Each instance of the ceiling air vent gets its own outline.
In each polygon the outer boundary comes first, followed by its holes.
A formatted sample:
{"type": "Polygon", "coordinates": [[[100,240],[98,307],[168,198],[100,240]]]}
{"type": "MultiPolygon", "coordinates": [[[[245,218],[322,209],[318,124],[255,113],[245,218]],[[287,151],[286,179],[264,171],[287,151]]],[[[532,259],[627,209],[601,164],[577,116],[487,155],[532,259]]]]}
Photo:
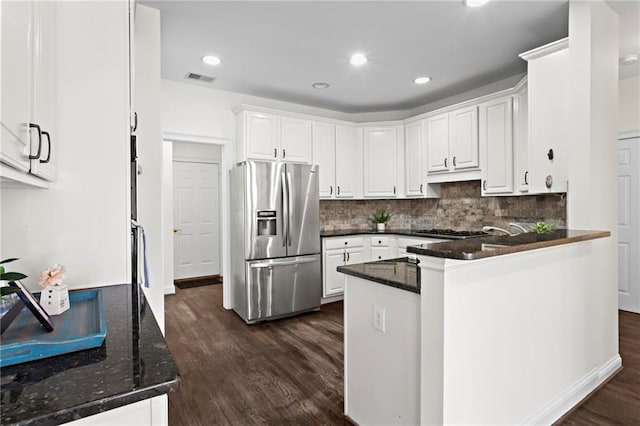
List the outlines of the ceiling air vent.
{"type": "Polygon", "coordinates": [[[214,77],[212,77],[198,74],[194,73],[187,73],[185,77],[187,79],[194,80],[206,83],[212,83],[217,79],[214,77]]]}

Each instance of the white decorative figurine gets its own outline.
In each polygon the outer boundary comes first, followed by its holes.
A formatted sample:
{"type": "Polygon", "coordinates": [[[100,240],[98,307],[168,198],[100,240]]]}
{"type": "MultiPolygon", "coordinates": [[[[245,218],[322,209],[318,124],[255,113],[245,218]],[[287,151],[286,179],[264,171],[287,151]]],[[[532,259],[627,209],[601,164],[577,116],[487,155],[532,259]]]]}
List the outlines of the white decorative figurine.
{"type": "Polygon", "coordinates": [[[52,267],[42,271],[40,275],[39,284],[42,288],[40,299],[40,304],[45,311],[50,315],[57,315],[62,313],[69,309],[70,305],[68,291],[68,287],[62,284],[64,279],[65,266],[54,264],[52,267]]]}

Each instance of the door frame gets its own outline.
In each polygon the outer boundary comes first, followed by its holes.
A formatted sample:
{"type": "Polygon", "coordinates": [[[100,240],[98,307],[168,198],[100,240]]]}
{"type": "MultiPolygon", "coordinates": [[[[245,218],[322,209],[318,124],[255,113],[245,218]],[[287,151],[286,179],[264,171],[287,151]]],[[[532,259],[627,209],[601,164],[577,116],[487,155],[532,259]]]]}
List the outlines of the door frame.
{"type": "MultiPolygon", "coordinates": [[[[229,191],[228,172],[233,164],[233,147],[231,139],[217,137],[170,132],[163,132],[162,136],[163,144],[163,170],[162,191],[164,195],[163,208],[166,223],[171,225],[164,231],[173,238],[172,228],[173,224],[173,182],[172,169],[173,165],[172,148],[174,142],[182,142],[218,145],[221,149],[220,172],[220,207],[221,219],[220,223],[221,255],[221,275],[228,278],[223,280],[223,308],[232,309],[232,304],[230,282],[230,256],[229,191]]],[[[173,244],[165,244],[164,263],[165,294],[171,294],[175,292],[175,288],[173,284],[173,244]]]]}
{"type": "MultiPolygon", "coordinates": [[[[217,212],[220,218],[219,224],[218,235],[219,236],[218,247],[220,270],[220,274],[223,278],[224,276],[222,268],[223,264],[222,249],[222,220],[221,216],[223,211],[222,206],[222,184],[221,180],[222,174],[222,160],[217,160],[189,157],[180,156],[172,158],[172,166],[174,166],[176,162],[180,163],[203,164],[214,164],[218,166],[218,174],[219,172],[218,181],[218,210],[217,212]]],[[[172,228],[176,224],[172,223],[172,228]]],[[[172,293],[176,293],[174,288],[172,293]]],[[[175,268],[172,268],[174,272],[175,274],[175,268]]],[[[173,217],[173,209],[172,211],[172,219],[173,217]]],[[[172,198],[172,205],[173,203],[173,196],[172,198]]],[[[174,241],[174,248],[175,246],[175,239],[174,241]]],[[[174,254],[175,256],[175,249],[174,254]]]]}

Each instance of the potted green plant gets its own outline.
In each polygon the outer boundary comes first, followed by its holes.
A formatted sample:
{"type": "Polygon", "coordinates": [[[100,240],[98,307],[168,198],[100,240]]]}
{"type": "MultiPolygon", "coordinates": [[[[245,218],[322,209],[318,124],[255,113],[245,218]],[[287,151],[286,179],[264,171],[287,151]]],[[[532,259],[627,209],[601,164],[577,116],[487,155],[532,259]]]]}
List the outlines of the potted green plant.
{"type": "Polygon", "coordinates": [[[372,223],[376,224],[377,231],[384,231],[386,223],[390,220],[392,216],[387,212],[385,210],[381,209],[372,214],[369,219],[372,223]]]}

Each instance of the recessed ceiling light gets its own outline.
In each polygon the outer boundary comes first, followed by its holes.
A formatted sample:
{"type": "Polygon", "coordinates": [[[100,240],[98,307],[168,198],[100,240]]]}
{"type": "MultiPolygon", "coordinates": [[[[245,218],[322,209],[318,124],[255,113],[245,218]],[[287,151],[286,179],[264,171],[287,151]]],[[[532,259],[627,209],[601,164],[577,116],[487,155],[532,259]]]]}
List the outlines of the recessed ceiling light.
{"type": "Polygon", "coordinates": [[[414,83],[420,85],[425,84],[431,81],[431,77],[425,76],[423,77],[418,77],[413,80],[414,83]]]}
{"type": "Polygon", "coordinates": [[[355,54],[350,57],[350,63],[355,66],[359,66],[363,65],[367,62],[367,58],[364,54],[358,53],[355,54]]]}
{"type": "Polygon", "coordinates": [[[210,55],[206,55],[201,58],[202,62],[208,65],[215,66],[221,64],[222,60],[218,57],[210,55]]]}
{"type": "Polygon", "coordinates": [[[318,89],[325,89],[331,86],[327,83],[323,82],[317,82],[312,84],[312,87],[318,89]]]}
{"type": "Polygon", "coordinates": [[[489,2],[491,0],[465,0],[464,2],[466,6],[471,7],[477,7],[482,6],[489,2]]]}
{"type": "Polygon", "coordinates": [[[630,54],[620,58],[620,61],[619,61],[621,65],[631,65],[637,63],[640,58],[640,56],[636,54],[630,54]]]}

